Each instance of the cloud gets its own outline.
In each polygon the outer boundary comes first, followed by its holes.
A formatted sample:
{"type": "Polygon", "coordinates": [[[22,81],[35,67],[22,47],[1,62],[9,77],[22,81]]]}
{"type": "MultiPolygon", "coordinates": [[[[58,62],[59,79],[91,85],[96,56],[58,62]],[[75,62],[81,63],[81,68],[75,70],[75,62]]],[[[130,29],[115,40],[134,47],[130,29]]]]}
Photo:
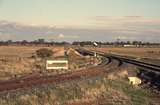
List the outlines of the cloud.
{"type": "Polygon", "coordinates": [[[114,31],[114,32],[118,32],[124,34],[133,34],[131,35],[143,34],[148,33],[148,32],[152,34],[160,34],[160,18],[153,18],[138,16],[130,16],[116,17],[100,16],[96,16],[91,18],[92,22],[90,23],[92,26],[97,28],[98,29],[106,29],[114,31]]]}
{"type": "Polygon", "coordinates": [[[121,35],[123,36],[115,36],[114,38],[115,40],[120,39],[118,40],[123,41],[133,40],[137,39],[133,36],[125,36],[121,35]]]}
{"type": "Polygon", "coordinates": [[[65,38],[64,34],[59,34],[57,38],[60,39],[64,39],[65,38]]]}
{"type": "Polygon", "coordinates": [[[27,25],[14,22],[2,21],[0,21],[0,40],[10,40],[8,39],[15,40],[35,40],[39,38],[43,38],[50,41],[70,41],[68,42],[77,41],[85,41],[89,40],[94,41],[114,41],[118,38],[122,39],[123,40],[137,40],[159,42],[160,40],[160,25],[158,21],[160,19],[157,19],[141,17],[135,16],[137,17],[128,16],[130,17],[96,17],[96,19],[92,19],[91,22],[92,22],[91,27],[83,28],[59,28],[47,26],[31,25],[27,25]],[[140,22],[135,22],[137,21],[142,21],[141,25],[140,22]],[[94,24],[92,23],[96,22],[99,24],[94,24]]]}
{"type": "Polygon", "coordinates": [[[92,19],[92,23],[91,24],[104,27],[105,26],[114,26],[114,27],[118,26],[116,27],[121,26],[136,26],[140,25],[138,26],[145,25],[160,25],[160,19],[158,18],[150,18],[139,16],[130,16],[116,17],[100,16],[96,16],[91,18],[92,19]]]}
{"type": "Polygon", "coordinates": [[[0,40],[9,40],[14,38],[16,36],[9,34],[5,34],[2,32],[0,32],[0,40]]]}
{"type": "MultiPolygon", "coordinates": [[[[61,33],[57,35],[50,35],[48,38],[52,40],[58,40],[56,41],[61,40],[75,40],[79,38],[81,38],[77,35],[65,35],[61,33]]],[[[68,34],[65,32],[64,32],[64,33],[68,34]]],[[[68,30],[70,30],[69,28],[68,30]]],[[[62,30],[63,32],[63,29],[62,30]]]]}

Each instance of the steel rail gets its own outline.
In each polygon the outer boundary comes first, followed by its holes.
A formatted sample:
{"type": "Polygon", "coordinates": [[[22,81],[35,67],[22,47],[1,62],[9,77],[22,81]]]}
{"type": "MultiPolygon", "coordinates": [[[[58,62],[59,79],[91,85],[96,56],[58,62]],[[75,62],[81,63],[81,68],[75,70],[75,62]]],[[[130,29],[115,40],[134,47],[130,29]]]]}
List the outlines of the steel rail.
{"type": "Polygon", "coordinates": [[[105,57],[109,57],[113,59],[114,59],[127,63],[132,64],[136,66],[142,67],[148,70],[149,71],[155,72],[159,74],[160,72],[160,65],[157,65],[144,62],[140,61],[138,61],[134,59],[127,58],[122,56],[113,54],[109,54],[98,51],[91,51],[84,49],[83,50],[81,49],[80,51],[84,51],[85,53],[92,54],[97,53],[97,54],[105,57]]]}

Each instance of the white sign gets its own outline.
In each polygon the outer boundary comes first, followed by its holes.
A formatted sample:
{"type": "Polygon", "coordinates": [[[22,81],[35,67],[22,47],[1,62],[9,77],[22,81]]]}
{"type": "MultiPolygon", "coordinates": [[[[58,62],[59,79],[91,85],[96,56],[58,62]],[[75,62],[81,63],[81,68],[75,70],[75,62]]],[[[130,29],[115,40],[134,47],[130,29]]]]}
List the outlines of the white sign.
{"type": "Polygon", "coordinates": [[[93,42],[94,46],[98,46],[98,45],[95,41],[94,44],[93,42]]]}
{"type": "Polygon", "coordinates": [[[46,69],[68,69],[68,60],[47,60],[46,63],[46,69]]]}

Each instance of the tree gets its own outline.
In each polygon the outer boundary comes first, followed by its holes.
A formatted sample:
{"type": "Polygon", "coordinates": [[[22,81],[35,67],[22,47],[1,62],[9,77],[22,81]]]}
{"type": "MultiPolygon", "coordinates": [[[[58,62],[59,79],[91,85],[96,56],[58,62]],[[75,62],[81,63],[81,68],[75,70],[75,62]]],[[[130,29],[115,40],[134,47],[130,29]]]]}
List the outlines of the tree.
{"type": "Polygon", "coordinates": [[[53,51],[49,49],[45,48],[40,48],[42,49],[38,49],[36,52],[36,55],[41,58],[43,59],[46,58],[51,57],[53,55],[53,51]]]}
{"type": "Polygon", "coordinates": [[[7,42],[6,40],[6,43],[11,44],[14,42],[12,40],[8,40],[7,42]]]}
{"type": "Polygon", "coordinates": [[[45,43],[45,39],[38,39],[38,43],[40,44],[44,44],[45,43]]]}
{"type": "Polygon", "coordinates": [[[131,42],[129,41],[125,42],[128,44],[131,44],[131,42]]]}

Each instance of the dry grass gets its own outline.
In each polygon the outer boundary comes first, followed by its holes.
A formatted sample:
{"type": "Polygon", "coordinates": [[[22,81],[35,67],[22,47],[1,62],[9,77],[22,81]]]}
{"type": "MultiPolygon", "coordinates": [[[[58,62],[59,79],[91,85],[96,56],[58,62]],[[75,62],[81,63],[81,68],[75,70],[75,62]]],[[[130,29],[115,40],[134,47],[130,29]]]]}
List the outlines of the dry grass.
{"type": "Polygon", "coordinates": [[[97,59],[97,58],[89,56],[83,56],[73,49],[69,49],[67,53],[68,53],[68,59],[70,64],[68,65],[70,65],[70,69],[72,70],[81,69],[91,65],[94,63],[98,63],[101,61],[97,59]]]}
{"type": "Polygon", "coordinates": [[[45,66],[44,62],[40,62],[40,60],[36,58],[32,58],[32,57],[38,49],[43,48],[47,48],[53,50],[54,54],[54,59],[55,57],[64,56],[64,47],[55,47],[57,46],[51,47],[40,47],[28,46],[30,47],[24,46],[0,46],[0,76],[0,80],[8,79],[13,78],[16,76],[22,75],[35,72],[39,72],[41,70],[45,68],[41,65],[45,66]]]}
{"type": "MultiPolygon", "coordinates": [[[[87,105],[91,105],[90,102],[92,102],[96,105],[102,104],[103,105],[147,105],[148,102],[147,97],[148,99],[147,94],[144,90],[138,89],[136,89],[129,85],[128,82],[119,79],[117,80],[109,80],[105,77],[97,77],[99,76],[92,78],[83,78],[80,80],[75,80],[53,85],[37,87],[38,88],[26,89],[21,89],[17,91],[13,92],[0,93],[0,105],[68,105],[66,104],[72,105],[76,105],[73,103],[81,103],[85,102],[90,103],[87,105]]],[[[4,47],[0,47],[1,52],[0,55],[13,56],[17,56],[21,55],[20,59],[14,60],[16,59],[11,59],[13,57],[8,57],[9,59],[5,59],[1,61],[0,60],[1,65],[3,65],[0,69],[2,74],[3,72],[5,77],[6,75],[10,76],[17,73],[25,73],[32,72],[32,71],[36,64],[36,66],[41,65],[41,62],[35,62],[35,59],[31,58],[29,58],[36,50],[40,48],[41,47],[13,47],[7,46],[9,47],[2,46],[4,47]],[[13,53],[11,52],[13,49],[13,53]]],[[[89,59],[76,54],[74,51],[71,51],[69,55],[71,56],[70,60],[76,65],[80,64],[84,65],[85,63],[89,62],[89,59]]],[[[55,56],[61,56],[60,52],[62,53],[63,48],[54,48],[49,47],[54,50],[52,51],[57,51],[57,55],[55,56]]],[[[82,105],[84,104],[80,104],[78,105],[82,105]]],[[[37,70],[37,66],[36,69],[34,70],[37,70]]]]}
{"type": "Polygon", "coordinates": [[[55,46],[51,47],[42,47],[36,46],[38,47],[32,46],[0,46],[0,56],[12,56],[25,57],[29,57],[37,50],[41,48],[47,48],[53,50],[53,51],[55,54],[55,56],[64,56],[64,47],[59,47],[55,46]]]}
{"type": "Polygon", "coordinates": [[[53,50],[53,57],[50,59],[65,59],[64,54],[64,47],[55,47],[57,46],[49,47],[44,47],[26,46],[0,46],[0,80],[4,80],[22,76],[30,73],[40,72],[44,74],[45,75],[52,75],[69,72],[72,71],[78,70],[87,66],[87,65],[91,65],[90,62],[91,60],[95,60],[95,62],[96,62],[100,61],[96,59],[91,57],[84,57],[77,52],[73,50],[73,49],[69,51],[68,55],[69,65],[70,70],[66,71],[67,70],[55,70],[46,70],[45,67],[45,61],[43,61],[40,59],[36,57],[31,57],[35,55],[36,50],[43,48],[45,48],[53,50]]]}
{"type": "Polygon", "coordinates": [[[0,95],[0,105],[148,105],[149,100],[147,94],[149,94],[145,91],[140,89],[135,89],[124,80],[117,80],[113,81],[109,80],[104,77],[95,77],[93,78],[84,78],[80,80],[72,81],[67,82],[55,85],[44,86],[30,89],[22,89],[14,92],[8,93],[10,92],[2,93],[0,95]],[[84,103],[89,103],[87,104],[82,104],[84,103]]]}
{"type": "Polygon", "coordinates": [[[160,48],[95,48],[97,49],[93,48],[89,48],[89,49],[96,50],[109,53],[114,53],[127,55],[139,57],[146,57],[155,58],[159,58],[160,60],[160,48]]]}

